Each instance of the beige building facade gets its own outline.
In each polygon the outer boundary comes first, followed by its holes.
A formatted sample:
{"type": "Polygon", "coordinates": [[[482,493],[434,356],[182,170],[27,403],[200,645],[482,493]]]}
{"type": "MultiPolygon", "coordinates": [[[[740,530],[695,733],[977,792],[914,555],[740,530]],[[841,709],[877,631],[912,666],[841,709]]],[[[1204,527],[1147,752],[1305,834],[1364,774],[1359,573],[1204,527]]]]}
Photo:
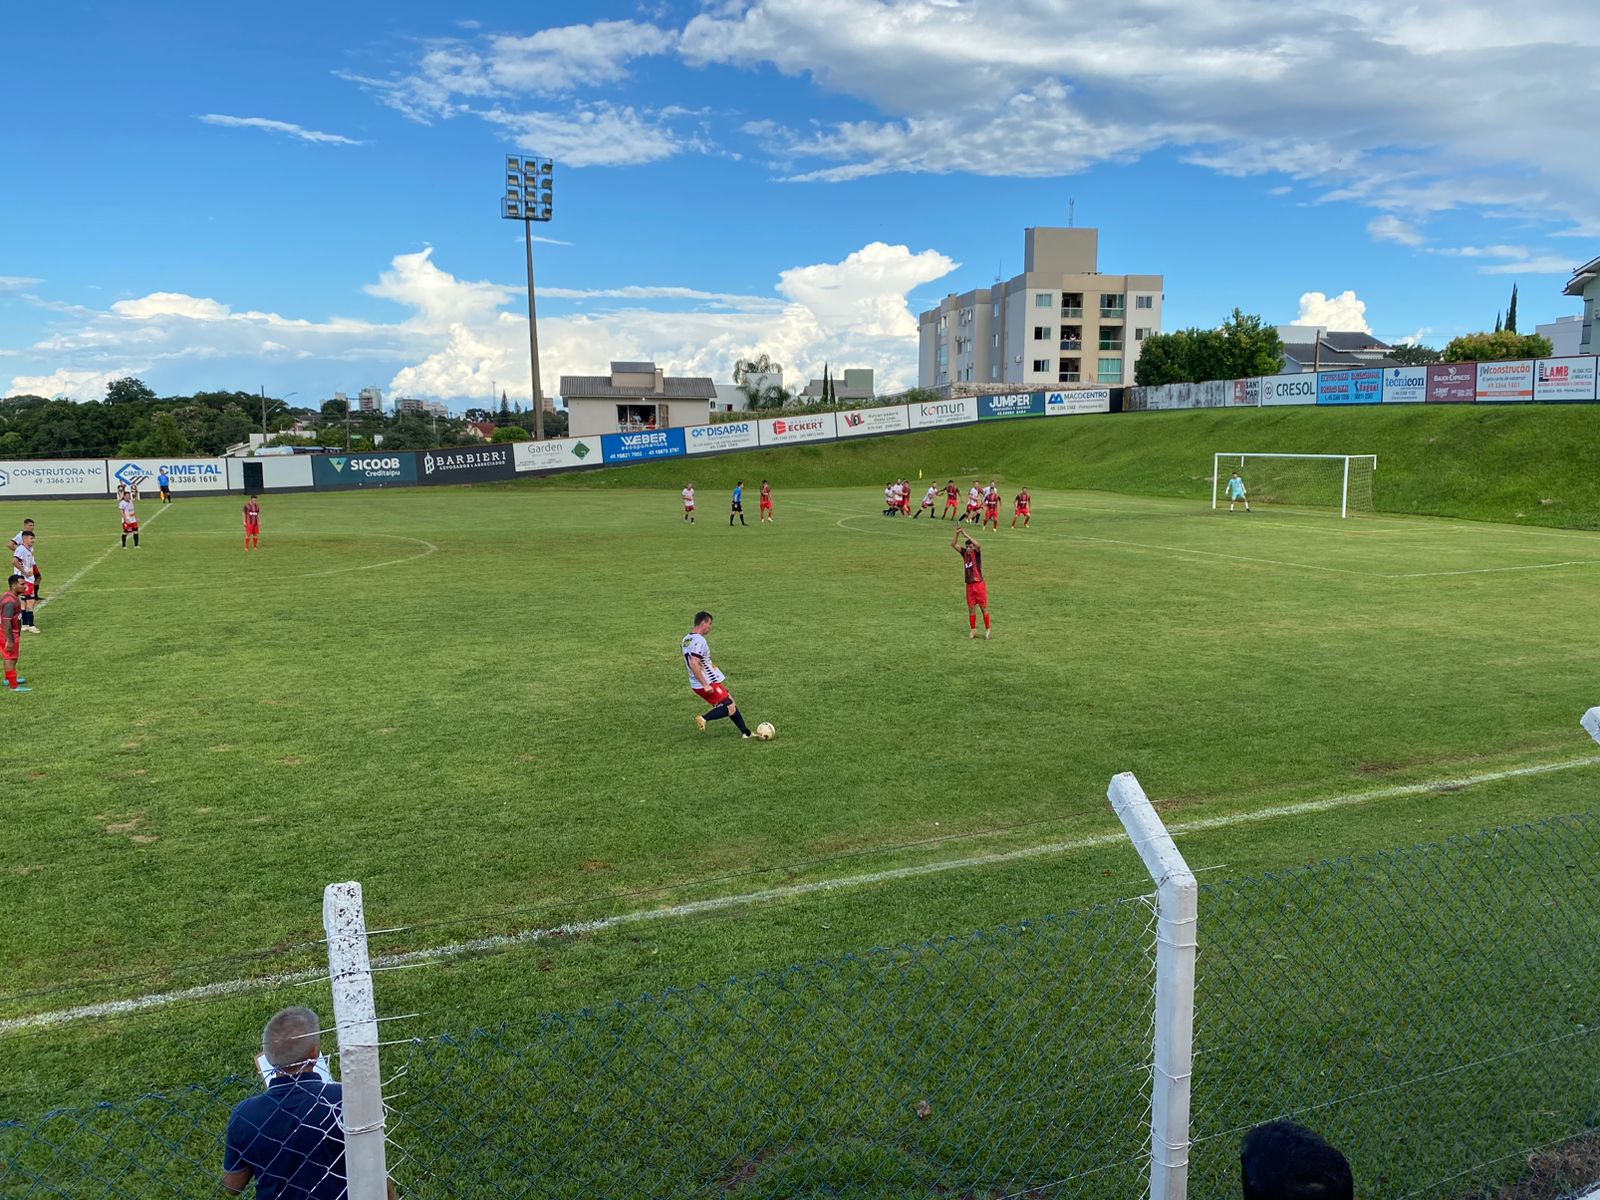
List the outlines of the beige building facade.
{"type": "Polygon", "coordinates": [[[560,392],[568,413],[569,436],[590,437],[608,433],[640,431],[703,424],[718,393],[710,377],[669,377],[654,362],[612,362],[608,376],[560,376],[560,392]]]}
{"type": "Polygon", "coordinates": [[[1093,228],[1032,227],[1025,230],[1024,273],[988,288],[947,295],[938,307],[919,315],[919,386],[930,388],[963,384],[1004,384],[1032,390],[1131,385],[1142,340],[1160,331],[1164,281],[1162,275],[1109,275],[1098,272],[1098,230],[1093,228]]]}

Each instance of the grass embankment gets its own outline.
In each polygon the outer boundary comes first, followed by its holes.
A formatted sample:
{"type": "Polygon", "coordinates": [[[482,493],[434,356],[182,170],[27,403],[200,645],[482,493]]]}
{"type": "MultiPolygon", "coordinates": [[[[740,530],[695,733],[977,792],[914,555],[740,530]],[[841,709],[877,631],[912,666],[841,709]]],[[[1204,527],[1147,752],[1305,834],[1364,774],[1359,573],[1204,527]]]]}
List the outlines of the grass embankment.
{"type": "Polygon", "coordinates": [[[993,474],[1032,488],[1074,488],[1171,497],[1209,498],[1212,455],[1216,451],[1377,454],[1379,463],[1373,498],[1379,511],[1581,528],[1600,528],[1600,409],[1589,405],[1489,406],[1485,405],[1211,410],[1029,420],[696,459],[644,464],[545,480],[545,486],[603,488],[661,486],[675,491],[692,478],[707,506],[717,491],[741,477],[750,485],[770,477],[777,488],[880,486],[889,478],[920,471],[928,479],[993,474]]]}

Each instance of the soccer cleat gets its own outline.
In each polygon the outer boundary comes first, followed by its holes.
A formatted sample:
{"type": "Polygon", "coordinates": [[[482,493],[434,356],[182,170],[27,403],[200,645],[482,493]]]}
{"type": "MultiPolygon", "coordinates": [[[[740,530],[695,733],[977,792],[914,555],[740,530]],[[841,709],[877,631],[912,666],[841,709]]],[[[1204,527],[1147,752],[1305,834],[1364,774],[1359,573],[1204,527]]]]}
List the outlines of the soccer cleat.
{"type": "Polygon", "coordinates": [[[977,636],[975,628],[969,631],[969,640],[976,639],[977,636]]]}
{"type": "Polygon", "coordinates": [[[24,626],[22,631],[30,633],[37,634],[41,632],[37,626],[31,625],[29,626],[24,626]]]}
{"type": "Polygon", "coordinates": [[[32,689],[19,683],[17,686],[9,686],[7,690],[14,693],[24,693],[31,692],[32,689]]]}
{"type": "Polygon", "coordinates": [[[700,732],[704,732],[708,726],[704,716],[696,714],[694,718],[695,725],[700,732]]]}
{"type": "Polygon", "coordinates": [[[986,628],[984,635],[984,640],[990,640],[991,631],[986,628]]]}

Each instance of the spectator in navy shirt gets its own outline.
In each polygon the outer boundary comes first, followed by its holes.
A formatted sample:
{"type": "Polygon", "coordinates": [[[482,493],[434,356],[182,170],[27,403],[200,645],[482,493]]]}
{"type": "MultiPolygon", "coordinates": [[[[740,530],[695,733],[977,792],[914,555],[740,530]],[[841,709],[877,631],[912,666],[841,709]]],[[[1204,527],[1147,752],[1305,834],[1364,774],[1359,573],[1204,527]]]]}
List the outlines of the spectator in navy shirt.
{"type": "Polygon", "coordinates": [[[223,1186],[229,1194],[240,1194],[254,1178],[258,1200],[344,1200],[346,1189],[341,1086],[318,1077],[316,1068],[320,1052],[319,1021],[314,1011],[304,1007],[289,1007],[276,1014],[263,1029],[263,1053],[274,1072],[265,1091],[240,1102],[232,1112],[226,1129],[223,1186]]]}

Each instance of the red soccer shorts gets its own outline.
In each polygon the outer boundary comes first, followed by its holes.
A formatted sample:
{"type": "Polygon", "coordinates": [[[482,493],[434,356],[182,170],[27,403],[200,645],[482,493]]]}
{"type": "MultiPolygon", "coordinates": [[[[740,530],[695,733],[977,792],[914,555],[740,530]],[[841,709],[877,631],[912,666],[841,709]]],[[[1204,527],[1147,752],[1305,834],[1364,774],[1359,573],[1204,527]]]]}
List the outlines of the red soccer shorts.
{"type": "Polygon", "coordinates": [[[254,535],[259,535],[260,527],[258,522],[247,522],[244,527],[247,534],[254,535]]]}
{"type": "Polygon", "coordinates": [[[730,701],[731,698],[723,683],[717,683],[705,688],[693,688],[694,693],[712,707],[730,701]]]}
{"type": "Polygon", "coordinates": [[[773,508],[770,499],[762,499],[758,508],[763,511],[769,511],[773,508]]]}
{"type": "Polygon", "coordinates": [[[1025,504],[1017,507],[1015,511],[1017,515],[1029,515],[1029,508],[1025,504]]]}
{"type": "Polygon", "coordinates": [[[24,583],[24,588],[23,599],[33,599],[37,597],[37,583],[32,581],[24,583]]]}
{"type": "Polygon", "coordinates": [[[987,607],[986,582],[978,582],[966,584],[966,597],[968,607],[987,607]]]}
{"type": "Polygon", "coordinates": [[[122,522],[122,530],[123,534],[137,532],[139,527],[137,521],[133,522],[122,522]]]}
{"type": "Polygon", "coordinates": [[[957,501],[954,497],[946,499],[945,507],[953,509],[957,507],[957,501]]]}
{"type": "Polygon", "coordinates": [[[985,510],[985,520],[993,520],[998,518],[998,508],[990,507],[985,510]]]}

